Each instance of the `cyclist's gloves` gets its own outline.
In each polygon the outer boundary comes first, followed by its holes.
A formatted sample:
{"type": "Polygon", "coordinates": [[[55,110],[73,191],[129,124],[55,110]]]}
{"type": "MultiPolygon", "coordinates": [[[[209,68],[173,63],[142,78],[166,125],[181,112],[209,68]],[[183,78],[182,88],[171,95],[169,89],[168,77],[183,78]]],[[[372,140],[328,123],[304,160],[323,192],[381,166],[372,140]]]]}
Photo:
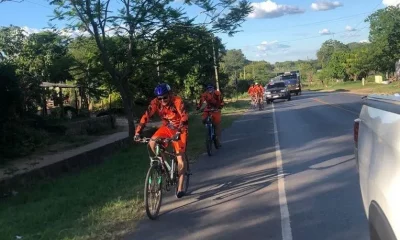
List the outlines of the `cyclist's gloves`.
{"type": "Polygon", "coordinates": [[[140,141],[140,136],[137,132],[137,134],[135,134],[134,139],[135,143],[136,142],[140,141]]]}
{"type": "Polygon", "coordinates": [[[177,141],[177,140],[181,140],[180,139],[181,132],[179,132],[175,133],[175,135],[173,137],[173,139],[177,141]]]}

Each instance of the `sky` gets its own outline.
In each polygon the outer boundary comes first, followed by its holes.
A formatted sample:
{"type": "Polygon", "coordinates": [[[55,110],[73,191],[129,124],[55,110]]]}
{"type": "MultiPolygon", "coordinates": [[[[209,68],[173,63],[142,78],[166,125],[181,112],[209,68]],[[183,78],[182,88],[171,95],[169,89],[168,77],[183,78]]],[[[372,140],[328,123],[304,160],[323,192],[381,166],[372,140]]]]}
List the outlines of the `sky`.
{"type": "MultiPolygon", "coordinates": [[[[300,0],[269,0],[265,1],[255,0],[250,0],[254,10],[242,25],[240,32],[231,37],[224,34],[219,34],[227,49],[241,49],[248,60],[265,60],[272,63],[279,61],[306,59],[315,59],[317,51],[323,42],[329,39],[339,40],[345,43],[367,41],[369,32],[369,24],[364,21],[367,16],[377,10],[389,5],[400,4],[400,0],[300,0]]],[[[0,26],[16,25],[22,27],[29,32],[38,32],[41,28],[46,28],[53,13],[53,7],[45,0],[25,0],[21,2],[5,2],[0,4],[0,26]]],[[[199,7],[183,5],[183,0],[176,0],[171,5],[175,7],[183,7],[188,15],[192,17],[198,16],[199,21],[205,19],[199,7]]],[[[65,22],[51,22],[61,28],[65,26],[65,22]]]]}

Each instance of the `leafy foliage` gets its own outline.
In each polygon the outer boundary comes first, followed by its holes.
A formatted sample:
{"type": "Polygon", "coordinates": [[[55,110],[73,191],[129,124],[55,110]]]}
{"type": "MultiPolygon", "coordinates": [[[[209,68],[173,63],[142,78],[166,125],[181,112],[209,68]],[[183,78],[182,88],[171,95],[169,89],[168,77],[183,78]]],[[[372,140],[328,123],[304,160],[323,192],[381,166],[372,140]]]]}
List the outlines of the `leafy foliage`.
{"type": "Polygon", "coordinates": [[[395,62],[400,59],[400,31],[398,26],[400,25],[400,8],[398,7],[390,6],[384,9],[381,9],[370,15],[366,20],[366,21],[370,23],[370,33],[369,38],[374,55],[374,59],[375,58],[380,60],[374,63],[375,70],[386,71],[394,71],[395,66],[395,62]]]}
{"type": "Polygon", "coordinates": [[[349,47],[341,42],[336,40],[332,40],[332,39],[324,42],[321,47],[317,53],[317,57],[322,67],[326,67],[329,63],[331,59],[331,58],[335,51],[342,51],[344,52],[349,50],[349,47]]]}

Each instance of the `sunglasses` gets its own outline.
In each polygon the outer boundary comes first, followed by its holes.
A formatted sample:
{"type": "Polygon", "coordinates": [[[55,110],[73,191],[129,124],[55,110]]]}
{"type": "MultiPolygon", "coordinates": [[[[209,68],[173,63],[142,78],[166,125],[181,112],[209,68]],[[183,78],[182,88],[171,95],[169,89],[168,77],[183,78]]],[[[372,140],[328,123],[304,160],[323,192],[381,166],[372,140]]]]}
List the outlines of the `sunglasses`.
{"type": "Polygon", "coordinates": [[[167,94],[166,96],[158,97],[158,100],[167,100],[168,98],[167,94]]]}

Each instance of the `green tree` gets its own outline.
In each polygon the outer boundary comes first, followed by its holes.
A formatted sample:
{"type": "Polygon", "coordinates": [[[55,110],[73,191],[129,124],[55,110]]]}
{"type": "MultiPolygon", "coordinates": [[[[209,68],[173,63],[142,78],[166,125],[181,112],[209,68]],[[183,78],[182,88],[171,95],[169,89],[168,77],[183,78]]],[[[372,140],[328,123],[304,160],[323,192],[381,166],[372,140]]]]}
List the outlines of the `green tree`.
{"type": "Polygon", "coordinates": [[[19,27],[11,25],[12,26],[6,27],[0,27],[0,61],[8,60],[12,60],[16,58],[17,58],[20,53],[23,46],[24,42],[26,39],[26,35],[25,35],[23,30],[19,27]]]}
{"type": "Polygon", "coordinates": [[[246,59],[244,55],[240,49],[231,49],[226,52],[222,59],[222,69],[230,76],[234,78],[239,76],[239,72],[242,70],[245,65],[246,59]]]}
{"type": "Polygon", "coordinates": [[[68,40],[55,32],[46,31],[29,35],[25,43],[19,60],[21,64],[27,67],[33,76],[41,81],[54,82],[64,82],[72,78],[69,73],[71,58],[67,53],[68,49],[68,40]]]}
{"type": "Polygon", "coordinates": [[[276,62],[274,66],[275,68],[275,72],[283,72],[296,70],[296,63],[293,61],[286,61],[284,62],[276,62]]]}
{"type": "Polygon", "coordinates": [[[372,68],[373,59],[372,58],[371,49],[369,45],[365,45],[354,49],[349,53],[347,58],[346,61],[346,73],[355,81],[360,77],[365,77],[369,74],[368,73],[372,68]]]}
{"type": "MultiPolygon", "coordinates": [[[[50,4],[57,5],[55,12],[56,18],[62,20],[67,18],[73,21],[77,22],[73,27],[87,31],[95,40],[100,53],[101,58],[104,68],[109,74],[112,82],[121,95],[129,125],[129,132],[132,136],[134,132],[133,100],[132,102],[134,89],[131,83],[137,73],[141,71],[142,64],[149,51],[154,51],[158,33],[177,25],[188,26],[192,21],[187,18],[181,8],[173,8],[170,4],[172,0],[163,0],[154,2],[145,0],[129,1],[131,0],[122,0],[118,7],[118,11],[111,12],[109,8],[111,0],[80,0],[76,1],[62,0],[53,0],[50,4]],[[119,49],[123,52],[124,60],[117,65],[113,64],[110,58],[114,49],[108,44],[109,40],[110,31],[119,36],[126,36],[120,40],[123,45],[119,45],[119,49]]],[[[220,1],[215,4],[207,0],[198,0],[193,2],[204,9],[207,13],[216,12],[221,6],[228,10],[225,15],[215,15],[211,22],[213,30],[218,30],[232,34],[236,32],[241,23],[250,11],[248,2],[244,0],[235,5],[236,1],[226,0],[220,1]]],[[[192,4],[192,1],[186,0],[185,4],[192,4]]]]}
{"type": "Polygon", "coordinates": [[[330,39],[324,42],[319,50],[318,49],[317,56],[318,60],[323,68],[327,66],[329,63],[334,52],[339,51],[348,51],[349,49],[349,47],[339,41],[330,39]]]}
{"type": "Polygon", "coordinates": [[[301,75],[306,77],[307,80],[310,84],[313,83],[315,74],[316,74],[317,69],[313,66],[312,62],[306,61],[299,63],[298,66],[299,70],[301,75]]]}
{"type": "Polygon", "coordinates": [[[346,71],[346,61],[350,54],[346,51],[335,51],[330,58],[330,60],[327,66],[326,67],[326,72],[330,78],[335,79],[347,80],[348,79],[348,75],[346,71]]]}
{"type": "Polygon", "coordinates": [[[275,77],[275,75],[273,72],[273,66],[269,63],[265,61],[259,61],[254,63],[254,75],[253,79],[263,84],[263,85],[267,83],[271,78],[275,77]]]}
{"type": "Polygon", "coordinates": [[[389,6],[384,9],[381,9],[370,15],[365,21],[370,23],[370,32],[369,39],[371,43],[374,54],[375,62],[375,69],[381,71],[393,72],[395,67],[395,63],[400,57],[400,33],[399,29],[400,23],[400,7],[389,6]]]}
{"type": "Polygon", "coordinates": [[[78,85],[83,87],[84,93],[83,97],[87,100],[89,96],[91,99],[98,100],[102,97],[106,97],[107,95],[112,93],[115,89],[111,83],[109,75],[104,69],[101,60],[100,53],[96,45],[95,40],[91,37],[79,37],[73,40],[72,40],[68,47],[68,52],[72,59],[72,65],[69,71],[73,78],[73,81],[78,85]]]}
{"type": "Polygon", "coordinates": [[[352,50],[356,49],[361,48],[369,44],[370,43],[355,42],[350,42],[352,43],[348,43],[347,45],[350,50],[352,50]]]}

